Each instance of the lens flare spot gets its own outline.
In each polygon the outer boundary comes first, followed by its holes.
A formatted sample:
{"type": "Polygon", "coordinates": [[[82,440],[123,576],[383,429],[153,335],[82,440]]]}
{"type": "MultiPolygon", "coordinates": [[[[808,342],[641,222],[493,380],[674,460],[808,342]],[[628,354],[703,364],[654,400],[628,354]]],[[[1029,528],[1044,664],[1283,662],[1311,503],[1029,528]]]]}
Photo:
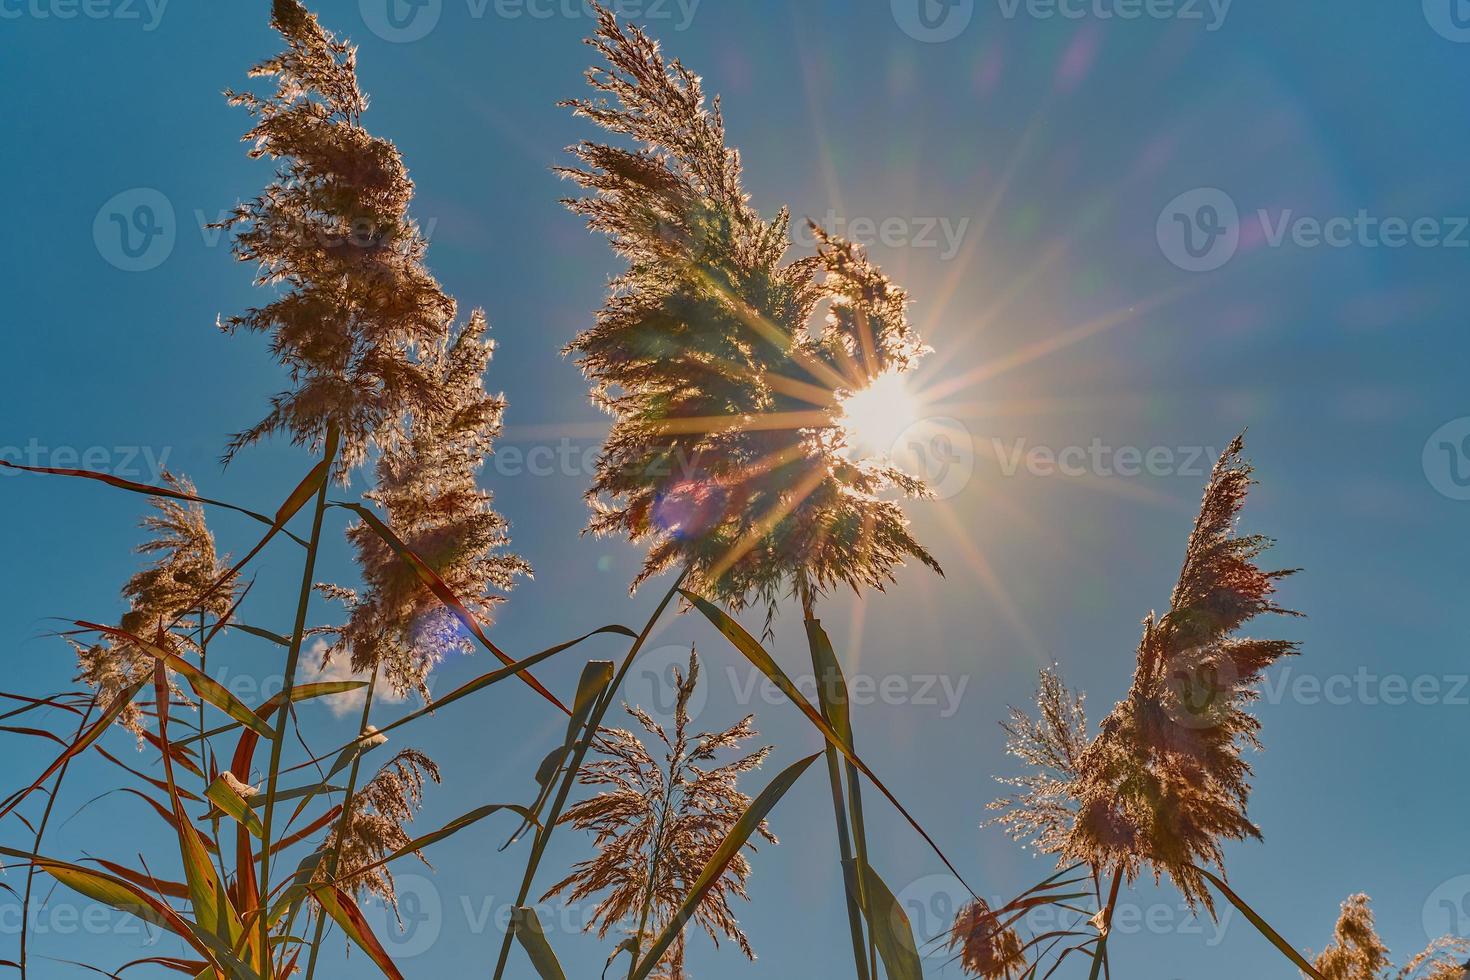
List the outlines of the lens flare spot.
{"type": "Polygon", "coordinates": [[[721,488],[706,481],[686,480],[675,484],[654,503],[653,520],[665,532],[679,538],[696,537],[706,532],[718,522],[724,510],[725,494],[721,488]]]}

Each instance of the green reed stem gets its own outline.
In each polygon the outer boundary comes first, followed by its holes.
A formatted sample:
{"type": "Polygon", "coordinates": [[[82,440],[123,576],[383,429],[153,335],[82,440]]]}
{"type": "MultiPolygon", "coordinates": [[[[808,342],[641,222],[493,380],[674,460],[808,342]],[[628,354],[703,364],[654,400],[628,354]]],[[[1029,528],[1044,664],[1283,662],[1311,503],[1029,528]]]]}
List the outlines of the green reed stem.
{"type": "MultiPolygon", "coordinates": [[[[361,742],[366,736],[377,683],[380,672],[374,667],[366,690],[365,699],[359,727],[359,743],[351,766],[349,778],[335,834],[335,845],[326,865],[326,881],[335,880],[346,835],[348,831],[364,750],[361,742]]],[[[326,915],[317,914],[305,980],[312,980],[325,933],[326,915]]]]}
{"type": "MultiPolygon", "coordinates": [[[[825,741],[824,747],[839,845],[841,867],[855,966],[858,980],[867,980],[872,975],[863,921],[861,867],[855,863],[849,824],[849,816],[844,797],[842,770],[838,752],[830,741],[825,741]]],[[[806,621],[816,621],[814,598],[809,584],[804,575],[797,578],[797,586],[806,621]]],[[[823,669],[816,648],[809,643],[814,674],[820,686],[823,669]]],[[[865,862],[866,851],[864,846],[862,854],[865,862]]]]}
{"type": "Polygon", "coordinates": [[[328,466],[315,500],[312,523],[282,692],[282,700],[274,725],[262,826],[262,842],[258,887],[262,906],[259,917],[259,934],[262,962],[271,963],[269,940],[270,928],[264,898],[271,893],[269,871],[275,801],[286,725],[290,716],[292,705],[291,697],[297,673],[312,591],[330,480],[330,468],[335,461],[338,445],[338,432],[334,423],[328,429],[324,459],[328,466]]]}
{"type": "MultiPolygon", "coordinates": [[[[588,719],[585,733],[576,746],[556,798],[536,834],[515,907],[523,907],[529,897],[540,862],[554,830],[560,819],[561,813],[586,753],[633,662],[664,612],[677,594],[688,574],[687,567],[678,577],[661,601],[628,652],[604,695],[598,702],[588,719]]],[[[494,975],[495,980],[502,980],[514,937],[513,925],[504,935],[494,975]]]]}

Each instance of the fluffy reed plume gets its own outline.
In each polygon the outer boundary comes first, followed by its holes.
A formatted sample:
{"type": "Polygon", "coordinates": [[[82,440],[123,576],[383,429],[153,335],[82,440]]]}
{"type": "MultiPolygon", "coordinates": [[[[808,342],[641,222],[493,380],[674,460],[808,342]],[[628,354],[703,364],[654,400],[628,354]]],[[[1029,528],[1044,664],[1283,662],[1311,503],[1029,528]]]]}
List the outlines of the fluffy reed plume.
{"type": "Polygon", "coordinates": [[[1247,816],[1251,769],[1242,754],[1247,746],[1259,748],[1259,723],[1247,711],[1264,670],[1297,650],[1293,641],[1252,639],[1238,634],[1244,624],[1262,613],[1294,615],[1272,601],[1277,582],[1291,572],[1261,570],[1255,561],[1272,543],[1262,536],[1236,536],[1234,526],[1252,482],[1250,465],[1242,459],[1243,441],[1237,437],[1214,468],[1167,613],[1146,618],[1132,686],[1089,743],[1082,699],[1071,695],[1053,670],[1042,673],[1038,720],[1016,711],[1007,727],[1010,751],[1033,769],[1029,775],[1007,782],[1019,791],[991,805],[1003,814],[996,820],[1016,838],[1033,842],[1041,851],[1086,864],[1101,873],[1122,873],[1131,884],[1146,864],[1157,879],[1167,873],[1192,907],[1214,908],[1197,864],[1223,868],[1222,842],[1261,836],[1247,816]]]}
{"type": "Polygon", "coordinates": [[[1368,895],[1358,894],[1344,902],[1334,933],[1334,943],[1316,958],[1313,965],[1326,980],[1460,980],[1470,976],[1470,965],[1465,962],[1470,943],[1451,937],[1439,939],[1395,972],[1389,957],[1389,951],[1378,935],[1368,895]]]}
{"type": "MultiPolygon", "coordinates": [[[[226,582],[203,600],[199,600],[229,568],[220,560],[201,505],[168,498],[153,498],[154,511],[139,523],[151,536],[135,549],[139,554],[158,556],[150,565],[132,576],[121,590],[130,607],[119,623],[121,630],[151,641],[180,617],[192,612],[218,618],[227,614],[234,599],[235,582],[226,582]]],[[[88,647],[72,642],[79,658],[79,679],[96,690],[102,703],[108,703],[127,687],[154,670],[155,658],[128,641],[108,639],[88,647]]],[[[171,645],[198,652],[190,627],[197,627],[197,616],[168,634],[171,645]]],[[[142,715],[136,704],[129,704],[118,720],[130,730],[142,734],[142,715]]],[[[193,495],[196,489],[189,480],[164,471],[163,480],[171,489],[193,495]]]]}
{"type": "Polygon", "coordinates": [[[636,151],[588,141],[571,149],[583,166],[559,171],[590,193],[566,202],[628,262],[592,326],[569,345],[593,386],[593,400],[615,418],[588,497],[596,512],[588,529],[652,545],[635,585],[667,569],[689,567],[693,587],[738,609],[754,595],[770,603],[798,577],[822,589],[838,583],[882,588],[907,557],[939,568],[911,535],[900,507],[875,495],[889,486],[920,494],[923,486],[884,461],[850,461],[837,429],[842,399],[885,373],[907,371],[925,351],[905,315],[906,297],[849,243],[821,234],[819,255],[788,262],[790,215],[785,209],[769,222],[754,212],[742,187],[740,154],[727,146],[719,99],[707,106],[699,78],[677,61],[665,61],[656,42],[599,7],[599,29],[589,42],[608,62],[586,74],[600,98],[565,102],[576,114],[640,145],[636,151]],[[807,327],[825,302],[829,312],[817,337],[807,327]]]}
{"type": "Polygon", "coordinates": [[[277,160],[277,177],[257,198],[238,206],[219,226],[233,232],[236,258],[258,265],[258,284],[284,288],[274,302],[221,320],[222,329],[270,333],[272,351],[288,372],[293,388],[274,397],[266,418],[233,438],[226,456],[268,435],[285,431],[295,443],[318,447],[334,425],[343,439],[339,476],[362,461],[371,443],[393,439],[392,426],[403,411],[418,411],[435,404],[434,379],[410,354],[416,347],[441,341],[454,317],[454,304],[423,265],[427,242],[407,212],[414,189],[396,146],[365,131],[359,121],[368,104],[357,83],[355,48],[335,38],[296,0],[273,0],[272,24],[286,40],[288,50],[255,66],[251,76],[277,79],[272,96],[229,92],[230,104],[243,106],[256,120],[244,139],[253,143],[250,157],[277,160]]]}
{"type": "Polygon", "coordinates": [[[987,902],[982,899],[977,899],[961,910],[951,934],[949,949],[958,952],[960,964],[966,972],[983,980],[1011,980],[1021,976],[1027,965],[1023,944],[1015,930],[1001,924],[987,902]]]}
{"type": "Polygon", "coordinates": [[[997,779],[1017,792],[992,802],[988,807],[1001,813],[993,822],[1003,827],[1014,840],[1033,843],[1041,853],[1058,854],[1064,852],[1076,824],[1080,765],[1089,744],[1088,726],[1085,711],[1085,696],[1070,693],[1056,668],[1043,669],[1036,697],[1038,717],[1033,719],[1025,710],[1012,707],[1010,720],[1001,725],[1007,736],[1007,751],[1030,769],[1024,776],[997,779]]]}
{"type": "MultiPolygon", "coordinates": [[[[426,349],[421,365],[440,393],[439,408],[403,419],[402,430],[376,461],[377,485],[366,496],[381,508],[388,524],[488,624],[492,606],[501,600],[489,591],[510,589],[516,575],[530,575],[528,563],[504,550],[509,543],[507,522],[494,510],[492,496],[477,486],[476,475],[500,430],[504,399],[485,392],[483,377],[494,348],[483,313],[478,310],[454,337],[426,349]]],[[[403,560],[369,527],[359,523],[347,531],[368,589],[362,598],[344,590],[331,590],[349,600],[352,615],[326,656],[350,651],[354,673],[369,673],[380,668],[399,695],[415,690],[428,700],[427,676],[436,664],[453,651],[469,652],[473,647],[462,625],[403,560]]]]}
{"type": "MultiPolygon", "coordinates": [[[[655,936],[671,921],[711,856],[752,800],[738,789],[739,777],[761,766],[770,751],[765,748],[720,766],[716,757],[737,750],[741,743],[757,735],[750,716],[723,732],[691,734],[688,705],[699,680],[699,664],[692,649],[687,673],[675,670],[676,703],[673,735],[638,706],[624,708],[663,748],[661,761],[655,758],[637,735],[627,730],[606,730],[598,744],[604,758],[583,767],[578,782],[607,789],[569,808],[560,821],[595,834],[596,857],[576,864],[572,874],[549,890],[545,899],[565,893],[573,903],[605,891],[592,916],[601,939],[616,925],[644,939],[655,936]]],[[[691,919],[718,945],[722,936],[732,941],[753,961],[753,951],[731,908],[732,897],[747,899],[746,885],[752,870],[746,854],[736,855],[691,919]]],[[[681,933],[659,966],[666,980],[684,980],[685,936],[681,933]]],[[[773,844],[777,840],[762,823],[758,834],[773,844]]]]}
{"type": "MultiPolygon", "coordinates": [[[[440,782],[440,773],[436,764],[419,750],[405,749],[399,753],[353,796],[347,819],[337,822],[320,850],[329,855],[341,847],[338,879],[344,891],[354,893],[359,900],[371,893],[397,912],[395,880],[387,866],[372,867],[388,855],[409,844],[412,839],[404,829],[420,807],[425,781],[440,782]]],[[[427,861],[420,852],[418,856],[427,866],[427,861]]]]}

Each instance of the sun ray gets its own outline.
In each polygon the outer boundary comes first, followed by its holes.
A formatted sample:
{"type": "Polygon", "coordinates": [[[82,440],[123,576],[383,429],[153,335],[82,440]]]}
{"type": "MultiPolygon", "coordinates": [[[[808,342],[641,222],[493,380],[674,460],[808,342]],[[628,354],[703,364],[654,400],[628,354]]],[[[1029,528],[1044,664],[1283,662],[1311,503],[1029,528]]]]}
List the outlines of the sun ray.
{"type": "Polygon", "coordinates": [[[1000,609],[1002,615],[1025,643],[1028,653],[1042,662],[1050,662],[1044,646],[1022,614],[989,561],[971,539],[967,528],[947,502],[938,502],[933,511],[949,530],[951,543],[958,548],[984,588],[1000,609]]]}
{"type": "Polygon", "coordinates": [[[1143,314],[1152,312],[1200,288],[1197,284],[1186,283],[1164,291],[1148,299],[1102,315],[1035,342],[1005,356],[988,361],[963,374],[933,385],[927,390],[932,398],[942,398],[981,381],[988,380],[1015,368],[1023,366],[1098,334],[1133,321],[1143,314]]]}

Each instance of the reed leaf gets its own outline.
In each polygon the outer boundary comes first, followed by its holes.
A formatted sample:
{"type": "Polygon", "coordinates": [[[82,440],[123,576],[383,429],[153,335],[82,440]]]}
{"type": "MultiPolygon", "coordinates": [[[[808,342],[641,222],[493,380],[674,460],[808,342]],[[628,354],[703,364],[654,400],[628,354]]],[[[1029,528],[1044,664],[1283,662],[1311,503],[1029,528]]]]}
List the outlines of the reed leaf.
{"type": "Polygon", "coordinates": [[[565,975],[545,935],[535,909],[528,907],[517,907],[512,914],[512,926],[516,936],[536,969],[541,980],[566,980],[565,975]]]}
{"type": "Polygon", "coordinates": [[[632,980],[645,980],[662,959],[669,948],[691,919],[709,891],[723,875],[727,866],[742,850],[770,812],[822,753],[817,753],[795,763],[779,774],[752,802],[711,857],[677,913],[662,931],[632,973],[632,980]]]}

